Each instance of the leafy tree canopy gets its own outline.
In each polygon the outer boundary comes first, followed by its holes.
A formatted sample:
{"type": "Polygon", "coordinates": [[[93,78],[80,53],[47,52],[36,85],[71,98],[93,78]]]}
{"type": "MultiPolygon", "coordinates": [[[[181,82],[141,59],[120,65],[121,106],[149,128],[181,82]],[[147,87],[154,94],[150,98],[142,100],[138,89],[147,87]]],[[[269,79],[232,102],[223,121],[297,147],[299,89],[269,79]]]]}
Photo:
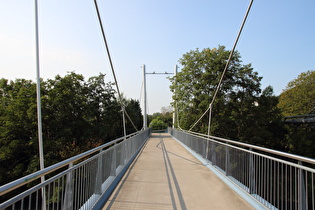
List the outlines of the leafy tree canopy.
{"type": "Polygon", "coordinates": [[[161,112],[158,112],[151,115],[148,115],[148,125],[149,123],[149,126],[152,121],[153,120],[159,118],[157,119],[162,120],[165,125],[165,128],[170,127],[172,127],[173,121],[173,108],[170,106],[166,107],[162,107],[161,109],[161,112]]]}
{"type": "Polygon", "coordinates": [[[302,115],[308,114],[314,109],[315,105],[315,71],[313,70],[311,71],[303,72],[295,79],[289,82],[285,90],[280,94],[279,103],[278,107],[280,108],[285,116],[302,115]]]}
{"type": "Polygon", "coordinates": [[[153,129],[154,130],[162,130],[167,128],[167,124],[165,123],[164,122],[160,117],[153,119],[150,123],[149,127],[153,129]]]}
{"type": "MultiPolygon", "coordinates": [[[[297,78],[289,82],[285,90],[280,94],[278,107],[280,108],[284,116],[307,115],[305,114],[315,113],[315,70],[301,73],[297,78]]],[[[300,155],[315,158],[315,137],[314,124],[302,123],[296,123],[292,124],[288,124],[287,127],[288,132],[286,136],[287,139],[289,152],[300,155]]]]}
{"type": "MultiPolygon", "coordinates": [[[[43,134],[45,162],[45,167],[107,142],[123,135],[123,127],[120,103],[116,98],[112,82],[105,82],[105,75],[101,74],[90,78],[86,81],[82,75],[73,72],[62,77],[58,75],[53,79],[49,79],[41,82],[42,119],[43,123],[43,134]]],[[[39,169],[38,150],[37,115],[36,92],[36,84],[30,80],[18,79],[14,81],[10,81],[6,79],[0,79],[0,185],[38,170],[39,169]]],[[[140,105],[138,101],[124,98],[124,103],[127,111],[139,131],[142,126],[142,121],[140,105]]],[[[127,132],[131,133],[136,131],[126,119],[127,132]]]]}
{"type": "MultiPolygon", "coordinates": [[[[211,128],[211,134],[214,135],[230,138],[265,146],[271,145],[283,147],[282,137],[283,133],[281,127],[281,116],[279,111],[276,106],[278,102],[277,97],[273,96],[273,91],[272,87],[267,87],[263,92],[260,87],[261,78],[253,69],[250,64],[242,64],[240,53],[235,52],[232,58],[225,75],[220,89],[213,105],[211,128]],[[280,131],[275,135],[274,130],[280,131]]],[[[171,90],[174,94],[174,99],[179,115],[179,126],[184,129],[189,129],[205,111],[212,100],[213,95],[229,56],[230,51],[226,50],[224,46],[218,46],[218,48],[207,48],[200,51],[199,49],[193,50],[185,54],[179,61],[182,66],[181,72],[171,79],[171,90]]],[[[198,132],[206,133],[208,125],[208,117],[204,117],[196,126],[194,130],[198,132]]]]}

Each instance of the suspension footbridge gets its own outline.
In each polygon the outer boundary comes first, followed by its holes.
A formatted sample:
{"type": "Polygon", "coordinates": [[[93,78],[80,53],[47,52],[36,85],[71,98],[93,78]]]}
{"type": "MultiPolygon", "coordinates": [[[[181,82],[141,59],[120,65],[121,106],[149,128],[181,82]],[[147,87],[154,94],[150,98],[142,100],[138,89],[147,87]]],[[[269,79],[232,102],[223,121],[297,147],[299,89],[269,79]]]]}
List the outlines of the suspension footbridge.
{"type": "MultiPolygon", "coordinates": [[[[163,133],[154,133],[147,126],[146,100],[144,106],[144,125],[142,130],[128,135],[124,126],[124,136],[48,167],[44,167],[42,144],[39,63],[38,37],[36,37],[37,51],[37,66],[38,80],[37,84],[38,110],[38,129],[41,170],[6,184],[0,187],[0,194],[1,198],[0,209],[102,209],[315,209],[315,160],[266,148],[221,138],[214,136],[198,133],[177,128],[169,128],[163,133]]],[[[94,1],[103,38],[121,105],[122,118],[125,127],[125,115],[130,120],[124,106],[107,43],[97,3],[94,1]]],[[[200,119],[209,111],[209,131],[212,105],[228,66],[250,8],[251,1],[227,63],[208,109],[200,119]]],[[[38,36],[37,17],[36,13],[36,36],[38,36]]],[[[144,82],[146,73],[143,65],[144,82]]]]}

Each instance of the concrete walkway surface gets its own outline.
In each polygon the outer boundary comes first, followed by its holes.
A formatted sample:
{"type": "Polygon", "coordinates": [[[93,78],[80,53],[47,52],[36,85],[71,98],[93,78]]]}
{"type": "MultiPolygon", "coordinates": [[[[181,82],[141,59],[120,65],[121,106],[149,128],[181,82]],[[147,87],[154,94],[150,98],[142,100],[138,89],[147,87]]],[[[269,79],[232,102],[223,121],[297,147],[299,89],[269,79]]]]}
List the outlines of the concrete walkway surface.
{"type": "Polygon", "coordinates": [[[167,133],[153,133],[140,153],[128,170],[106,204],[103,209],[142,209],[140,210],[155,209],[159,210],[168,209],[241,209],[254,209],[226,185],[204,165],[203,165],[192,155],[167,133]]]}

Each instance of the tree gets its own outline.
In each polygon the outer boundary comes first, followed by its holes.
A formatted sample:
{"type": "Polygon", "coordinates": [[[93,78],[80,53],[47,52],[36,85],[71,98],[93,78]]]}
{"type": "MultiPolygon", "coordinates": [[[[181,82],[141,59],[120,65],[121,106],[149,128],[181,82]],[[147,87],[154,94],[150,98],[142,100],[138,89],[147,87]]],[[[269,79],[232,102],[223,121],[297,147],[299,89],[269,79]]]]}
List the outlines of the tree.
{"type": "Polygon", "coordinates": [[[0,79],[0,100],[1,104],[0,111],[0,170],[0,185],[10,181],[19,176],[25,175],[33,171],[28,168],[32,161],[32,157],[37,154],[37,142],[37,138],[36,111],[36,85],[29,80],[18,79],[13,82],[5,79],[0,79]]]}
{"type": "MultiPolygon", "coordinates": [[[[109,82],[105,83],[105,75],[103,74],[89,78],[86,82],[82,75],[72,72],[62,77],[58,75],[53,79],[49,79],[41,82],[42,119],[43,123],[43,129],[44,157],[46,167],[60,161],[83,152],[114,139],[123,136],[123,127],[121,107],[119,102],[115,96],[115,91],[112,87],[113,83],[109,82]]],[[[1,79],[0,85],[0,185],[1,185],[35,171],[39,170],[38,146],[36,89],[36,84],[29,80],[19,79],[12,81],[1,79]]],[[[124,99],[126,107],[131,119],[135,122],[139,130],[142,126],[141,109],[138,101],[130,99],[124,99]]],[[[136,131],[128,121],[126,125],[128,133],[136,131]]]]}
{"type": "Polygon", "coordinates": [[[150,123],[149,127],[153,129],[151,130],[162,130],[167,128],[167,124],[164,123],[162,119],[158,117],[158,118],[153,119],[150,123]]]}
{"type": "MultiPolygon", "coordinates": [[[[315,71],[308,71],[300,74],[297,78],[290,82],[288,84],[285,90],[280,94],[278,107],[281,109],[284,116],[305,115],[315,112],[315,71]]],[[[296,154],[310,157],[315,158],[315,138],[314,123],[309,124],[305,123],[297,123],[293,124],[288,124],[287,127],[288,132],[286,136],[289,147],[289,152],[296,154]]]]}
{"type": "Polygon", "coordinates": [[[172,127],[173,125],[173,108],[170,106],[166,107],[162,107],[161,110],[161,116],[164,122],[167,126],[168,127],[172,127]]]}
{"type": "Polygon", "coordinates": [[[287,132],[284,126],[283,119],[280,109],[276,108],[279,100],[277,96],[274,96],[272,87],[268,85],[262,92],[255,103],[255,106],[251,109],[250,114],[247,118],[249,127],[246,130],[244,134],[243,140],[252,144],[274,149],[278,150],[287,151],[287,143],[285,139],[285,135],[287,132]]]}
{"type": "Polygon", "coordinates": [[[91,132],[89,135],[89,139],[101,139],[104,144],[107,141],[116,137],[121,136],[122,124],[120,109],[120,106],[115,96],[116,91],[113,88],[114,83],[109,82],[105,83],[105,74],[99,74],[101,75],[89,78],[85,85],[88,90],[87,97],[88,102],[87,103],[88,107],[87,108],[86,118],[91,126],[91,132]]]}
{"type": "MultiPolygon", "coordinates": [[[[249,143],[254,142],[261,145],[266,145],[267,139],[272,138],[268,141],[281,141],[278,137],[270,131],[270,135],[265,135],[267,130],[272,127],[271,122],[281,127],[281,125],[276,123],[280,118],[271,114],[267,116],[262,114],[267,109],[272,109],[276,114],[276,101],[272,93],[272,88],[267,88],[261,96],[260,82],[262,78],[254,71],[250,64],[243,65],[241,59],[239,52],[235,52],[228,67],[219,91],[213,105],[212,112],[211,133],[212,135],[241,140],[249,143]],[[261,126],[260,122],[267,124],[257,130],[257,126],[261,126]],[[263,100],[274,100],[269,104],[263,100]]],[[[212,49],[207,48],[201,51],[198,49],[188,52],[179,60],[183,68],[175,77],[171,78],[171,90],[174,94],[174,100],[177,105],[180,127],[184,129],[189,129],[208,108],[230,53],[224,46],[220,46],[212,49]]],[[[208,118],[204,117],[193,129],[198,132],[206,133],[208,125],[208,118]]]]}
{"type": "MultiPolygon", "coordinates": [[[[230,52],[226,50],[224,46],[218,46],[220,47],[211,49],[207,48],[201,51],[197,49],[184,54],[180,61],[180,62],[183,67],[176,77],[171,78],[171,89],[174,93],[175,98],[174,99],[177,103],[177,108],[180,114],[180,126],[185,129],[189,129],[193,121],[195,122],[208,107],[218,83],[219,79],[227,61],[230,52]]],[[[251,106],[251,102],[255,101],[260,91],[260,78],[257,73],[253,71],[250,64],[246,65],[241,64],[240,56],[238,52],[235,52],[225,75],[219,92],[215,101],[213,114],[221,118],[222,121],[229,120],[224,118],[227,114],[223,115],[216,111],[224,108],[228,104],[232,108],[237,105],[230,102],[235,102],[242,106],[248,105],[251,106]]],[[[197,130],[205,133],[208,122],[207,118],[198,125],[197,130]]],[[[214,126],[212,133],[216,131],[216,126],[214,126]]],[[[230,109],[225,109],[228,113],[230,109]]]]}
{"type": "MultiPolygon", "coordinates": [[[[148,115],[148,124],[150,125],[153,120],[158,119],[158,120],[163,122],[164,126],[162,126],[166,128],[168,127],[172,127],[173,121],[173,110],[171,106],[167,106],[169,107],[163,107],[161,108],[161,112],[157,112],[152,114],[153,115],[148,115]]],[[[156,123],[155,121],[154,123],[156,123]]]]}
{"type": "Polygon", "coordinates": [[[140,131],[143,125],[143,117],[141,111],[140,102],[137,100],[132,99],[128,99],[125,103],[126,107],[127,114],[128,114],[134,125],[133,126],[129,119],[126,119],[126,123],[127,131],[129,131],[129,133],[132,133],[136,131],[135,128],[133,127],[135,126],[140,131]]]}
{"type": "Polygon", "coordinates": [[[315,107],[315,70],[301,73],[298,78],[293,80],[294,81],[289,82],[285,90],[280,94],[279,103],[278,107],[281,109],[284,116],[303,115],[310,113],[315,107]]]}

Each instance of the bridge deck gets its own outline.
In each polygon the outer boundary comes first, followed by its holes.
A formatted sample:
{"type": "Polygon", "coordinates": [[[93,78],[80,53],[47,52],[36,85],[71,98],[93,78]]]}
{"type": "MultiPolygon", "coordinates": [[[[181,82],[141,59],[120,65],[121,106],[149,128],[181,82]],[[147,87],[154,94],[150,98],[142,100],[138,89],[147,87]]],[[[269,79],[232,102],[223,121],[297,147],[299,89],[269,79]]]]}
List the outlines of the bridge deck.
{"type": "Polygon", "coordinates": [[[144,148],[124,176],[103,209],[252,209],[252,207],[236,194],[217,177],[209,169],[203,165],[174,139],[168,134],[154,133],[150,138],[144,148]]]}

